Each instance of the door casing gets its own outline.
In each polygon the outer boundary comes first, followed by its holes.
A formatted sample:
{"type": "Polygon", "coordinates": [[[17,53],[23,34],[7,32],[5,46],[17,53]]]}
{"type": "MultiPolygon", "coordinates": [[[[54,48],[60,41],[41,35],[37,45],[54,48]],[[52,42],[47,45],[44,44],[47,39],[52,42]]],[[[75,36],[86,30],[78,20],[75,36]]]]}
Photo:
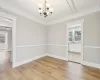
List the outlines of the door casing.
{"type": "Polygon", "coordinates": [[[83,38],[84,40],[83,31],[83,27],[84,19],[79,20],[75,21],[74,21],[67,23],[67,34],[66,39],[67,37],[67,43],[66,41],[67,45],[67,51],[66,56],[67,54],[67,60],[66,58],[67,62],[69,59],[69,55],[68,51],[69,47],[69,41],[68,37],[69,35],[68,30],[69,26],[72,27],[76,26],[80,24],[81,24],[81,64],[83,64],[84,58],[84,49],[83,51],[84,47],[83,43],[84,45],[83,38]]]}

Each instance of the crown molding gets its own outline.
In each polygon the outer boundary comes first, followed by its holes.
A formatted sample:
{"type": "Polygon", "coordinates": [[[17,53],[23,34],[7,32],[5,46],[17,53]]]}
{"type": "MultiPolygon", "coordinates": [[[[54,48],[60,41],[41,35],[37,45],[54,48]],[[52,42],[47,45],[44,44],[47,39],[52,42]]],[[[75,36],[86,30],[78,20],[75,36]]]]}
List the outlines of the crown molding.
{"type": "Polygon", "coordinates": [[[11,22],[15,20],[16,18],[16,17],[6,13],[2,11],[0,11],[0,19],[1,19],[11,22]]]}
{"type": "Polygon", "coordinates": [[[74,25],[75,27],[76,24],[81,25],[79,24],[84,22],[84,19],[79,19],[81,20],[72,21],[67,23],[67,27],[68,26],[72,27],[70,26],[74,27],[71,25],[74,25]]]}
{"type": "Polygon", "coordinates": [[[100,6],[97,6],[91,9],[80,12],[75,13],[62,19],[58,20],[54,20],[47,23],[46,25],[54,25],[55,24],[64,22],[70,20],[75,19],[79,17],[85,16],[92,13],[97,12],[99,12],[100,10],[100,6]]]}
{"type": "MultiPolygon", "coordinates": [[[[14,15],[18,14],[17,15],[25,17],[34,21],[38,23],[44,25],[48,25],[46,24],[45,23],[45,22],[35,18],[32,17],[34,16],[31,16],[22,11],[17,10],[15,11],[14,9],[10,9],[9,11],[10,5],[9,7],[4,5],[6,7],[0,6],[0,9],[4,10],[4,13],[8,12],[7,13],[7,14],[10,12],[16,14],[14,15]]],[[[1,12],[3,12],[2,10],[1,12]]],[[[12,14],[11,16],[13,16],[12,14]]],[[[16,15],[15,17],[17,17],[16,15]]],[[[2,13],[2,15],[3,15],[3,14],[2,13]]],[[[9,14],[9,15],[10,15],[11,14],[9,14]]]]}
{"type": "MultiPolygon", "coordinates": [[[[70,15],[62,19],[59,19],[59,20],[53,20],[49,22],[41,21],[42,20],[36,19],[36,18],[33,18],[33,16],[31,16],[29,14],[25,14],[24,12],[21,11],[18,11],[18,10],[15,11],[15,10],[9,10],[10,7],[6,6],[5,7],[0,7],[0,8],[4,9],[6,12],[9,11],[19,15],[27,18],[30,19],[40,24],[45,25],[45,26],[53,25],[58,23],[61,23],[72,19],[75,19],[79,17],[81,17],[92,13],[100,11],[100,6],[97,6],[93,8],[88,10],[82,11],[82,12],[73,13],[72,15],[70,15]],[[6,10],[8,10],[6,11],[6,10]]],[[[16,17],[15,15],[14,17],[16,17]]]]}

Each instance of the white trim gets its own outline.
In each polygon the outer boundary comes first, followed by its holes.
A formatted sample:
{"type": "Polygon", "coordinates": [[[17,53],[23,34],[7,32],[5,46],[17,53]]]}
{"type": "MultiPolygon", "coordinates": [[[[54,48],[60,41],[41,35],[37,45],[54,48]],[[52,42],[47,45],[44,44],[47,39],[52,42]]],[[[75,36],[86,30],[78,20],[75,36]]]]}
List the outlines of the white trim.
{"type": "Polygon", "coordinates": [[[41,46],[45,46],[47,44],[42,44],[38,45],[25,45],[15,46],[18,47],[34,47],[41,46]]]}
{"type": "Polygon", "coordinates": [[[27,63],[35,60],[43,57],[47,56],[45,53],[44,55],[36,56],[30,59],[21,61],[20,62],[16,62],[13,64],[13,68],[20,66],[27,63]]]}
{"type": "MultiPolygon", "coordinates": [[[[59,56],[47,53],[46,54],[38,56],[36,56],[33,58],[27,60],[19,61],[21,62],[16,62],[13,64],[13,68],[20,66],[27,63],[35,60],[43,57],[48,56],[59,59],[63,60],[68,61],[67,58],[66,58],[59,56]]],[[[100,64],[93,63],[85,61],[84,62],[83,60],[82,65],[91,66],[89,67],[99,68],[100,70],[100,64]]]]}
{"type": "MultiPolygon", "coordinates": [[[[66,21],[80,17],[90,14],[96,12],[100,11],[100,6],[96,6],[93,8],[89,9],[79,12],[77,12],[71,15],[65,17],[62,19],[49,21],[47,24],[45,21],[41,21],[41,20],[35,18],[35,20],[32,15],[31,17],[29,14],[25,14],[24,12],[20,11],[11,10],[11,12],[18,12],[15,14],[18,14],[33,20],[36,22],[37,22],[44,25],[52,25],[66,21]],[[19,14],[19,12],[20,12],[20,13],[19,14]]],[[[0,7],[9,11],[10,6],[9,8],[6,6],[2,6],[4,7],[0,7]]]]}
{"type": "Polygon", "coordinates": [[[72,26],[70,27],[75,27],[77,25],[82,25],[80,24],[84,22],[84,19],[79,19],[81,20],[72,21],[67,23],[67,26],[69,27],[72,26]]]}
{"type": "Polygon", "coordinates": [[[49,25],[54,25],[55,24],[64,22],[70,20],[74,19],[88,15],[95,12],[99,12],[100,11],[100,7],[99,6],[95,6],[94,8],[80,12],[75,13],[71,15],[67,16],[62,19],[58,20],[53,20],[47,23],[49,25]]]}
{"type": "MultiPolygon", "coordinates": [[[[80,19],[82,20],[78,20],[71,22],[67,23],[67,27],[66,25],[67,29],[67,34],[66,32],[67,36],[66,38],[67,38],[66,44],[67,43],[68,46],[69,44],[69,38],[68,40],[69,32],[69,28],[70,26],[74,26],[78,24],[79,25],[80,23],[81,27],[81,63],[82,65],[84,54],[83,50],[84,52],[83,47],[83,42],[84,44],[83,39],[83,25],[84,19],[80,19]]],[[[67,48],[67,54],[66,52],[67,56],[67,59],[69,59],[69,52],[68,54],[69,45],[67,48]]]]}
{"type": "Polygon", "coordinates": [[[11,58],[12,66],[15,64],[16,58],[16,19],[13,20],[12,35],[12,49],[11,53],[12,51],[11,56],[12,54],[11,58]]]}
{"type": "Polygon", "coordinates": [[[82,58],[81,63],[81,65],[84,60],[84,32],[83,34],[84,30],[84,19],[82,23],[81,21],[81,60],[82,58]]]}
{"type": "Polygon", "coordinates": [[[74,7],[72,3],[72,0],[66,0],[67,4],[69,8],[72,13],[76,12],[74,7]]]}
{"type": "Polygon", "coordinates": [[[13,22],[13,21],[7,18],[3,17],[0,16],[0,20],[4,20],[9,22],[13,22]]]}
{"type": "Polygon", "coordinates": [[[67,58],[66,58],[59,56],[47,53],[46,56],[48,56],[59,59],[67,61],[67,58]]]}
{"type": "Polygon", "coordinates": [[[88,66],[96,68],[99,68],[100,70],[100,64],[89,62],[85,61],[84,60],[82,64],[88,66]]]}
{"type": "Polygon", "coordinates": [[[84,46],[84,48],[96,48],[100,49],[100,47],[98,46],[84,46]]]}
{"type": "Polygon", "coordinates": [[[52,44],[46,44],[49,46],[58,46],[67,47],[69,45],[64,45],[52,44]]]}
{"type": "Polygon", "coordinates": [[[13,16],[4,12],[0,12],[0,20],[3,20],[5,22],[5,21],[9,23],[10,24],[5,24],[3,23],[4,24],[0,24],[0,26],[6,26],[10,28],[11,28],[13,23],[16,18],[13,16]]]}
{"type": "Polygon", "coordinates": [[[15,46],[18,47],[30,47],[43,46],[58,46],[67,47],[69,45],[64,45],[52,44],[41,44],[39,45],[25,45],[15,46]]]}
{"type": "MultiPolygon", "coordinates": [[[[44,21],[37,19],[32,16],[31,16],[28,14],[24,12],[19,10],[20,11],[17,10],[16,12],[13,8],[12,11],[10,8],[10,11],[20,16],[22,16],[32,20],[40,24],[47,25],[44,21]]],[[[9,11],[10,6],[8,9],[8,6],[5,5],[2,7],[1,8],[9,11]]],[[[6,12],[7,12],[7,11],[6,10],[6,12]]],[[[11,17],[10,18],[11,20],[11,17]]]]}
{"type": "Polygon", "coordinates": [[[12,50],[9,49],[0,49],[0,51],[2,51],[7,52],[12,50]]]}
{"type": "MultiPolygon", "coordinates": [[[[66,24],[67,29],[66,32],[67,37],[66,35],[66,42],[68,46],[69,44],[69,37],[68,39],[69,34],[68,25],[66,24]]],[[[66,50],[67,60],[68,62],[69,57],[68,53],[69,45],[66,50]]]]}
{"type": "Polygon", "coordinates": [[[17,19],[15,17],[11,15],[4,12],[0,12],[0,18],[11,22],[15,19],[17,19]]]}

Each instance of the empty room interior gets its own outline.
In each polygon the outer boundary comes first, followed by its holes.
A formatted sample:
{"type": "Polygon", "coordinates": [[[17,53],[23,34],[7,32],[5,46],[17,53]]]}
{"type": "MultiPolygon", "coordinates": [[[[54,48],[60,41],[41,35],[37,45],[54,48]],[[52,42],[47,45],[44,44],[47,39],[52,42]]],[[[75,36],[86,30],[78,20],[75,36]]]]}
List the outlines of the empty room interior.
{"type": "Polygon", "coordinates": [[[100,0],[0,0],[0,80],[100,80],[100,0]]]}

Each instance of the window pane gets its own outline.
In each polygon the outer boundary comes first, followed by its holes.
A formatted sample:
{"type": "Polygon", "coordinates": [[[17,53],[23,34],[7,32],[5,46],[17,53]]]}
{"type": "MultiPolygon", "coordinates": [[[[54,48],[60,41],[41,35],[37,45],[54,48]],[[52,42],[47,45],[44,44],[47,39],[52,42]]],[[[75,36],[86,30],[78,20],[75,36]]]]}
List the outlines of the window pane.
{"type": "Polygon", "coordinates": [[[81,31],[75,31],[75,41],[80,41],[81,39],[81,31]]]}
{"type": "Polygon", "coordinates": [[[4,34],[0,34],[0,43],[5,43],[5,35],[4,34]]]}
{"type": "Polygon", "coordinates": [[[72,37],[73,39],[73,36],[72,32],[69,32],[69,41],[73,41],[72,37]]]}

